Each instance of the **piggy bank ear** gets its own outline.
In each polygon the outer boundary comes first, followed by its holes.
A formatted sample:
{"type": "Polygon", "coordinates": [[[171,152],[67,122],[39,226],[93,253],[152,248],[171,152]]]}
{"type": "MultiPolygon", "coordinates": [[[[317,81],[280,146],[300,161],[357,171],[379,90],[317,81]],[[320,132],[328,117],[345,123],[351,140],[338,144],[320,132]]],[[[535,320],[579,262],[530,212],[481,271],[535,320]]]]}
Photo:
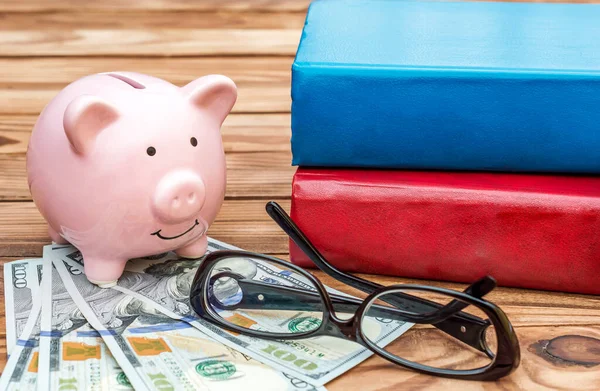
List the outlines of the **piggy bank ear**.
{"type": "Polygon", "coordinates": [[[183,87],[183,91],[191,102],[198,107],[204,109],[220,123],[221,125],[231,110],[237,99],[237,89],[235,84],[232,80],[225,76],[219,75],[209,75],[196,80],[183,87]]]}
{"type": "Polygon", "coordinates": [[[84,155],[90,152],[93,148],[97,135],[104,129],[119,118],[119,114],[117,110],[99,97],[84,95],[73,100],[66,108],[63,119],[63,125],[67,137],[74,150],[80,155],[84,155]]]}

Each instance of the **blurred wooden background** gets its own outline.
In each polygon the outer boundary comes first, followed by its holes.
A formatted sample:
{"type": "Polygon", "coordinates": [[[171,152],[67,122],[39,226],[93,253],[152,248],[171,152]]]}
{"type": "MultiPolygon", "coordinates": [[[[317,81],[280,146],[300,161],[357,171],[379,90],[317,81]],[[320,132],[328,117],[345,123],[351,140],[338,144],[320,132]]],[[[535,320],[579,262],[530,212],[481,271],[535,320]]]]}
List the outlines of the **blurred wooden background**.
{"type": "MultiPolygon", "coordinates": [[[[0,261],[5,262],[20,258],[41,256],[42,246],[50,242],[44,222],[31,201],[25,174],[25,155],[30,131],[41,109],[66,84],[84,75],[105,71],[128,70],[150,74],[182,85],[203,74],[221,73],[231,77],[239,86],[239,101],[222,129],[228,167],[228,187],[224,206],[209,235],[246,249],[288,258],[287,238],[263,211],[266,200],[276,200],[288,209],[294,168],[290,166],[290,71],[309,0],[112,0],[96,1],[74,0],[0,0],[0,261]]],[[[408,389],[514,390],[600,390],[600,297],[501,288],[488,296],[505,310],[516,327],[522,350],[522,366],[512,375],[495,383],[479,383],[439,379],[396,368],[374,357],[326,386],[331,390],[358,389],[363,390],[408,389]],[[566,337],[561,349],[547,350],[561,336],[584,336],[588,339],[566,337]]],[[[3,290],[0,286],[0,369],[6,362],[3,290]]],[[[369,276],[385,284],[409,281],[405,279],[369,276]]],[[[319,273],[325,283],[340,288],[335,282],[319,273]]],[[[432,283],[459,289],[459,284],[432,283]]]]}

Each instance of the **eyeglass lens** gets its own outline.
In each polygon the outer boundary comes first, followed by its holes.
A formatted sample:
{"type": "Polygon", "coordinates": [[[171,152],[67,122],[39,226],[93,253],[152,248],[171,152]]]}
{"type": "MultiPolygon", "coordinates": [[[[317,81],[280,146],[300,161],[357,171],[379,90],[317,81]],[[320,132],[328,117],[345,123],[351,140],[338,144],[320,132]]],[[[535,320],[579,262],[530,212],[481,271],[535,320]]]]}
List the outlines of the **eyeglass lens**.
{"type": "Polygon", "coordinates": [[[245,257],[229,257],[216,262],[210,272],[208,302],[211,309],[222,321],[243,328],[270,333],[289,334],[306,334],[318,328],[323,321],[323,302],[314,283],[301,274],[284,265],[245,257]]]}
{"type": "MultiPolygon", "coordinates": [[[[483,352],[459,341],[430,324],[417,324],[404,334],[386,344],[384,351],[400,359],[438,369],[461,370],[472,370],[490,365],[493,359],[483,352]]],[[[394,302],[394,296],[400,294],[406,294],[437,303],[443,306],[449,304],[454,298],[444,294],[422,290],[397,289],[392,291],[387,291],[377,297],[369,303],[363,316],[362,327],[368,327],[367,319],[375,319],[386,322],[391,322],[397,319],[404,319],[408,321],[418,322],[419,317],[435,315],[436,308],[420,306],[402,309],[392,306],[387,302],[394,302]]],[[[485,342],[492,357],[496,355],[498,345],[494,328],[491,324],[485,330],[485,342]]],[[[469,305],[462,311],[476,316],[485,321],[490,319],[483,311],[473,305],[469,305]]],[[[367,329],[363,329],[364,333],[369,342],[375,344],[379,341],[372,340],[367,329]]],[[[462,327],[461,332],[467,332],[466,328],[462,327]]]]}

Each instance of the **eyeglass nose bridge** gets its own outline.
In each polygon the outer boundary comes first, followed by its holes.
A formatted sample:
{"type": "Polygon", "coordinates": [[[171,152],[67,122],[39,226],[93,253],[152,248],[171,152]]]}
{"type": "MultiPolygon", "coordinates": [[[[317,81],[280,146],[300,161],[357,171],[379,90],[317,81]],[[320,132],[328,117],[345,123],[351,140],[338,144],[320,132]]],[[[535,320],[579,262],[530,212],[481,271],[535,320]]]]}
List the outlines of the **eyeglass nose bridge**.
{"type": "Polygon", "coordinates": [[[321,334],[344,339],[356,340],[356,335],[354,327],[353,317],[347,320],[342,320],[338,318],[334,315],[330,315],[330,317],[321,334]]]}
{"type": "Polygon", "coordinates": [[[326,323],[325,327],[322,330],[322,334],[345,339],[349,339],[353,341],[357,341],[356,322],[356,312],[351,317],[342,319],[336,314],[334,306],[329,297],[323,299],[326,308],[324,315],[326,323]]]}

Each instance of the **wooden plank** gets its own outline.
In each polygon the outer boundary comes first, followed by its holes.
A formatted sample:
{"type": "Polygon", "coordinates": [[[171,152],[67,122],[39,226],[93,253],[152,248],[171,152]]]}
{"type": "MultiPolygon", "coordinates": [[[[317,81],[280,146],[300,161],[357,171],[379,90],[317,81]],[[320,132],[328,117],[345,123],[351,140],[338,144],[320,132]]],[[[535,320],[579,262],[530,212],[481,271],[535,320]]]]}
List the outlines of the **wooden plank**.
{"type": "MultiPolygon", "coordinates": [[[[243,198],[289,198],[291,193],[291,180],[295,171],[295,167],[290,166],[291,156],[289,152],[252,152],[248,153],[230,153],[226,155],[228,171],[226,199],[243,198]]],[[[23,200],[31,200],[26,178],[25,161],[25,156],[21,154],[0,155],[0,201],[23,200]]]]}
{"type": "Polygon", "coordinates": [[[203,75],[219,73],[226,75],[234,80],[238,86],[239,98],[232,112],[237,113],[278,113],[289,112],[291,107],[290,82],[292,58],[271,58],[257,57],[255,58],[159,58],[155,59],[145,58],[128,59],[118,58],[113,59],[73,58],[0,59],[0,69],[4,69],[0,76],[0,114],[38,114],[49,101],[63,88],[71,82],[86,75],[110,71],[134,71],[160,77],[177,85],[182,86],[203,75]]]}
{"type": "Polygon", "coordinates": [[[182,86],[203,75],[218,73],[226,75],[234,80],[239,86],[252,85],[290,86],[290,77],[293,58],[289,57],[231,57],[155,58],[92,58],[84,57],[62,58],[0,58],[0,87],[7,89],[25,88],[27,91],[36,88],[43,89],[62,88],[71,82],[81,77],[92,74],[111,71],[132,71],[147,74],[167,80],[177,85],[182,86]]]}
{"type": "Polygon", "coordinates": [[[136,56],[153,57],[176,56],[262,55],[295,55],[301,31],[274,29],[231,29],[227,30],[209,29],[177,29],[147,30],[121,29],[93,30],[82,28],[78,30],[52,31],[37,31],[22,30],[4,31],[0,36],[0,52],[2,57],[78,56],[136,56]]]}
{"type": "Polygon", "coordinates": [[[283,11],[300,12],[305,12],[311,0],[181,0],[111,0],[93,1],[71,0],[37,0],[33,1],[13,0],[0,0],[0,11],[23,12],[63,12],[68,13],[74,10],[82,11],[113,10],[117,11],[138,10],[152,10],[163,11],[168,10],[213,12],[218,11],[244,11],[279,12],[283,11]]]}
{"type": "Polygon", "coordinates": [[[159,14],[139,12],[82,12],[67,15],[23,14],[14,13],[2,14],[0,41],[0,57],[80,56],[125,56],[163,57],[167,56],[264,55],[290,56],[295,54],[304,21],[303,15],[291,13],[268,14],[261,18],[258,14],[171,13],[159,14]]]}
{"type": "MultiPolygon", "coordinates": [[[[290,126],[290,116],[286,114],[249,115],[245,114],[231,114],[225,121],[221,130],[225,152],[286,152],[290,151],[289,140],[291,135],[290,126]]],[[[37,115],[0,115],[0,154],[25,154],[33,126],[37,119],[37,115]]]]}
{"type": "Polygon", "coordinates": [[[119,10],[111,9],[91,11],[76,7],[68,13],[0,13],[0,57],[78,56],[143,56],[147,57],[221,55],[294,55],[298,44],[305,17],[303,13],[279,12],[275,13],[235,12],[164,11],[159,13],[146,10],[119,10]]]}
{"type": "MultiPolygon", "coordinates": [[[[215,238],[249,250],[265,253],[287,253],[287,235],[269,218],[264,209],[266,201],[262,200],[226,200],[216,220],[209,230],[209,235],[215,238]]],[[[32,202],[1,202],[0,207],[0,252],[0,256],[21,258],[41,256],[43,246],[51,242],[47,234],[47,225],[35,206],[32,202]]],[[[289,211],[289,200],[279,199],[278,202],[289,211]]]]}
{"type": "MultiPolygon", "coordinates": [[[[257,84],[247,86],[241,85],[238,89],[238,99],[233,109],[233,113],[286,113],[290,111],[291,104],[290,91],[289,85],[264,85],[257,84]]],[[[0,87],[0,114],[39,114],[48,102],[55,97],[62,87],[56,87],[48,89],[32,88],[23,87],[18,89],[0,87]]]]}
{"type": "Polygon", "coordinates": [[[84,25],[86,29],[97,30],[103,29],[108,30],[131,29],[137,30],[176,29],[250,29],[301,30],[305,20],[305,14],[285,12],[265,13],[260,11],[228,12],[165,11],[157,12],[149,10],[84,10],[78,7],[70,12],[0,13],[0,31],[28,30],[33,31],[57,31],[80,30],[84,25]]]}

